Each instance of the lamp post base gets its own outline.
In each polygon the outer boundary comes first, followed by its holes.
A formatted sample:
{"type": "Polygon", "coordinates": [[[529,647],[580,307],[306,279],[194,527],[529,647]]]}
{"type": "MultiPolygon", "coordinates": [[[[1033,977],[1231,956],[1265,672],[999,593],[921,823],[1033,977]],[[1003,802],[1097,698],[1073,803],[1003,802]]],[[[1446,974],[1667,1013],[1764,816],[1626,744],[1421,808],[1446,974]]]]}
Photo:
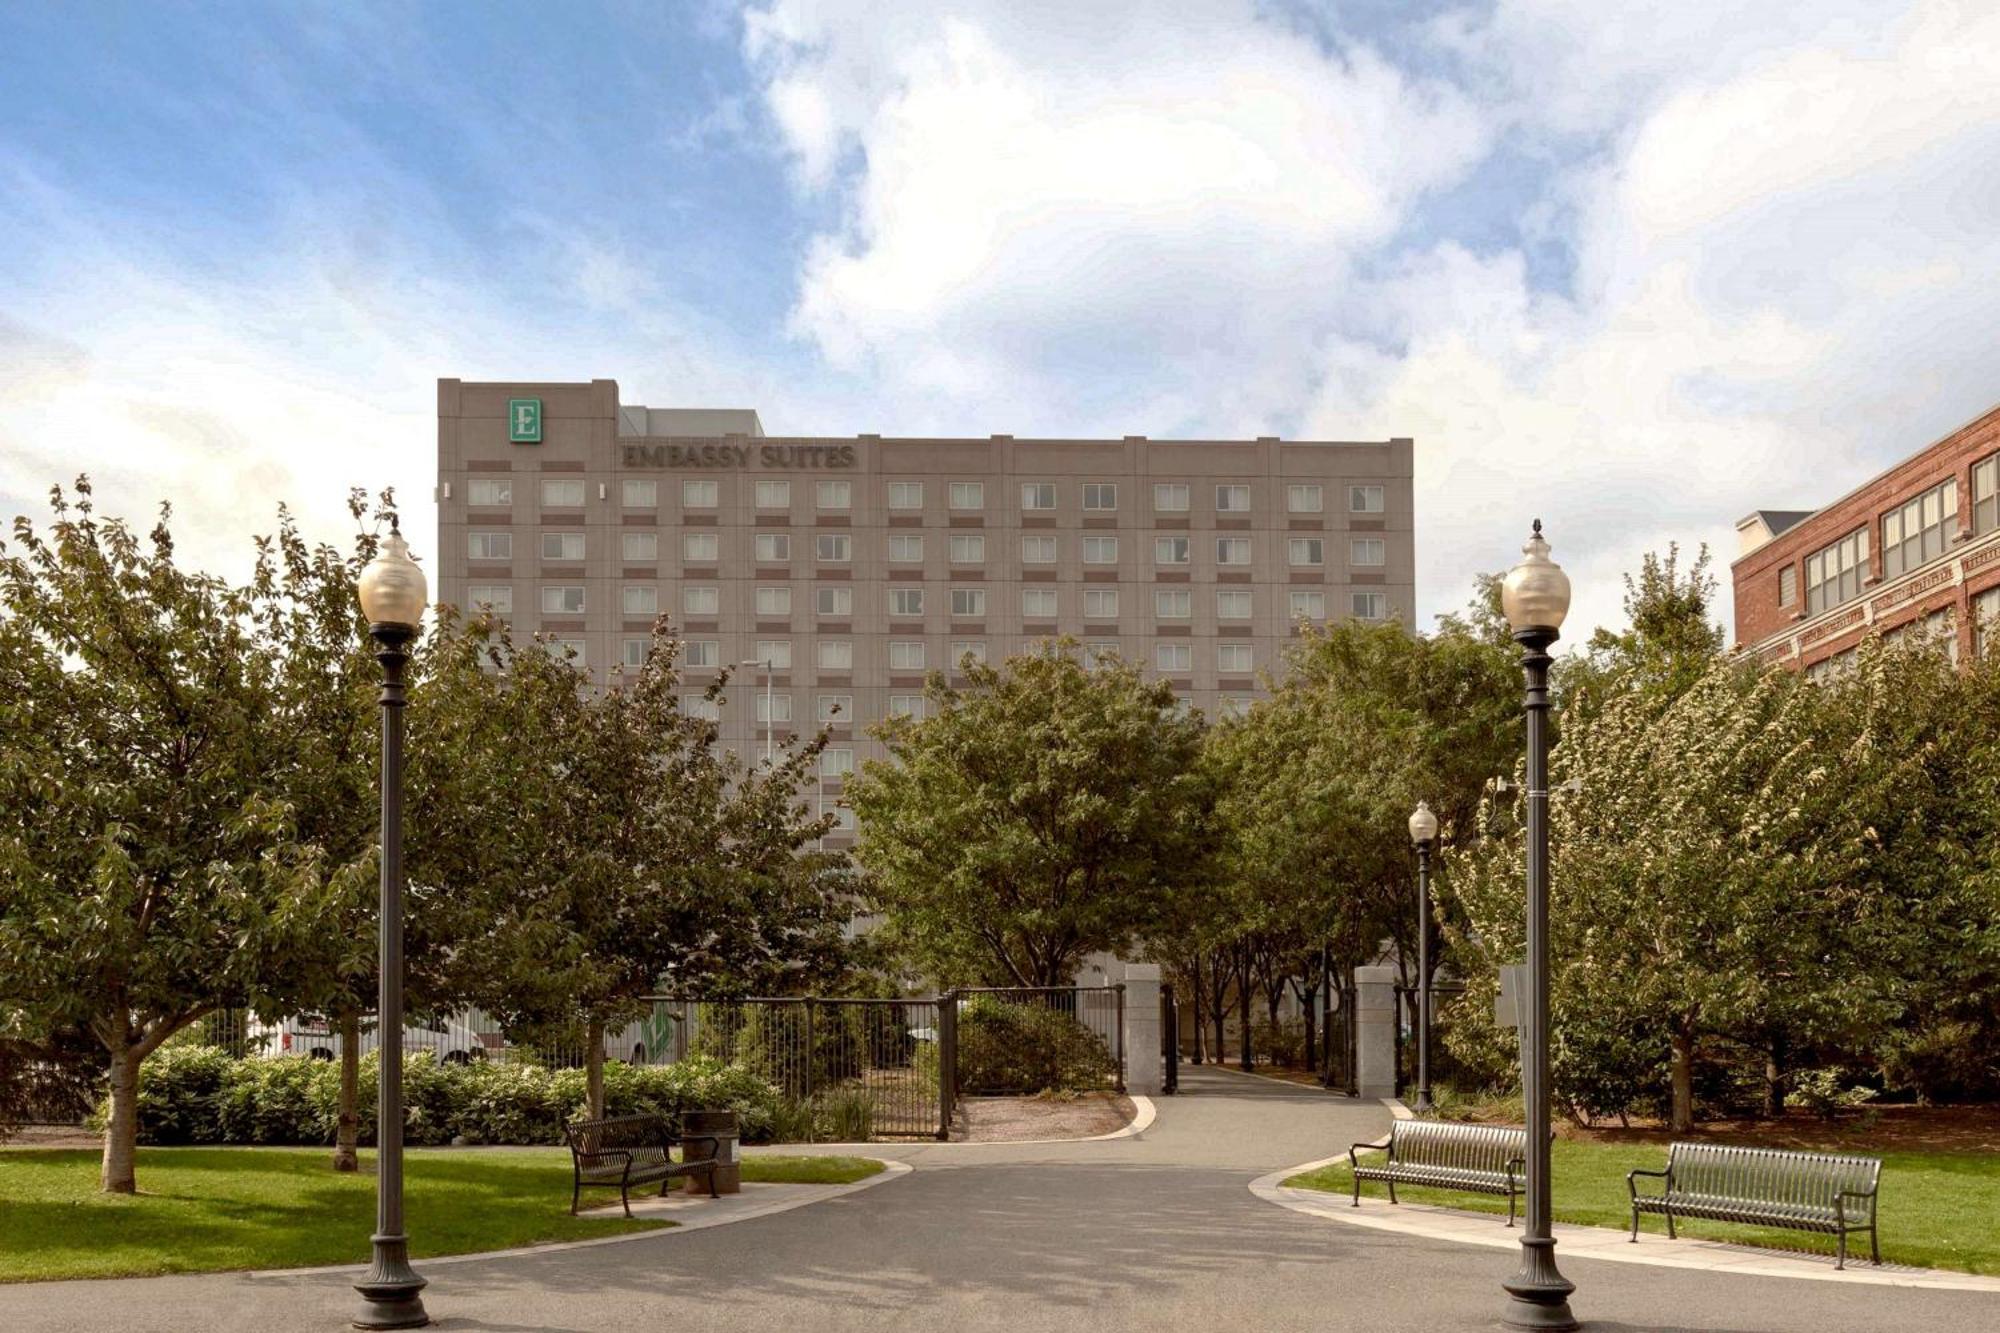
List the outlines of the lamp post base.
{"type": "Polygon", "coordinates": [[[1555,1268],[1553,1252],[1555,1242],[1552,1237],[1526,1237],[1522,1239],[1523,1255],[1521,1270],[1501,1285],[1512,1296],[1501,1320],[1506,1327],[1542,1330],[1573,1330],[1580,1327],[1567,1302],[1576,1287],[1555,1268]]]}
{"type": "Polygon", "coordinates": [[[363,1298],[361,1308],[351,1321],[354,1328],[373,1330],[414,1328],[428,1325],[431,1321],[419,1295],[428,1282],[410,1267],[407,1257],[407,1237],[376,1234],[372,1239],[374,1255],[371,1271],[354,1286],[363,1298]]]}

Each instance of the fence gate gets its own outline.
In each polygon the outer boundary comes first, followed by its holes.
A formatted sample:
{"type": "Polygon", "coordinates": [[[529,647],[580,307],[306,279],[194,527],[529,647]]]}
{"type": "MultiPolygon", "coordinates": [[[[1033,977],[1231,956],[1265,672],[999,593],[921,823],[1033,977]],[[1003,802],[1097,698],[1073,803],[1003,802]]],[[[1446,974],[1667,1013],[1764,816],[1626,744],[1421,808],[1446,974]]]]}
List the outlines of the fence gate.
{"type": "Polygon", "coordinates": [[[1178,1070],[1180,1059],[1179,1013],[1173,984],[1167,982],[1161,989],[1162,1081],[1163,1094],[1170,1095],[1178,1092],[1178,1070]]]}
{"type": "Polygon", "coordinates": [[[1357,1094],[1356,1045],[1358,1035],[1355,1017],[1357,994],[1351,980],[1341,979],[1328,996],[1336,1006],[1328,1012],[1322,1033],[1321,1079],[1323,1086],[1352,1095],[1357,1094]]]}

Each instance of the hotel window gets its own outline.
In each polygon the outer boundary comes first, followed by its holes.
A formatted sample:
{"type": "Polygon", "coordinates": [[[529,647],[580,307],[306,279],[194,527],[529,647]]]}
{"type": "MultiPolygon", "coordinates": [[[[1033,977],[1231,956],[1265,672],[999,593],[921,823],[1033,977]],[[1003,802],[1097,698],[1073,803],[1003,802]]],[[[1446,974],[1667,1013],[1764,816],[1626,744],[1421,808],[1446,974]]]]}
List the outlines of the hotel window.
{"type": "Polygon", "coordinates": [[[1379,485],[1356,485],[1349,487],[1349,511],[1355,513],[1384,513],[1384,488],[1379,485]]]}
{"type": "Polygon", "coordinates": [[[1252,616],[1252,593],[1247,590],[1219,590],[1217,594],[1217,619],[1225,622],[1248,621],[1252,616]]]}
{"type": "Polygon", "coordinates": [[[713,616],[719,614],[719,591],[716,587],[697,586],[684,588],[683,592],[684,614],[690,617],[703,616],[713,616]]]}
{"type": "Polygon", "coordinates": [[[644,667],[651,645],[651,640],[644,638],[626,638],[621,641],[621,665],[630,670],[636,670],[644,667]]]}
{"type": "Polygon", "coordinates": [[[585,611],[585,588],[579,585],[543,585],[540,591],[540,609],[545,614],[579,614],[585,611]]]}
{"type": "Polygon", "coordinates": [[[1021,488],[1022,501],[1021,506],[1023,510],[1034,511],[1053,511],[1057,506],[1057,488],[1054,483],[1024,483],[1021,488]]]}
{"type": "Polygon", "coordinates": [[[628,564],[652,564],[658,561],[658,534],[654,532],[626,532],[621,534],[621,560],[628,564]]]}
{"type": "Polygon", "coordinates": [[[1192,592],[1187,589],[1155,589],[1155,616],[1161,619],[1190,619],[1192,612],[1192,592]]]}
{"type": "Polygon", "coordinates": [[[1781,608],[1790,607],[1797,602],[1797,577],[1798,571],[1796,565],[1787,565],[1778,570],[1778,603],[1781,608]]]}
{"type": "Polygon", "coordinates": [[[710,533],[686,533],[683,537],[683,560],[690,564],[714,564],[719,558],[719,534],[710,533]]]}
{"type": "Polygon", "coordinates": [[[1082,508],[1087,511],[1112,511],[1117,508],[1116,493],[1118,488],[1112,483],[1085,483],[1082,488],[1082,508]]]}
{"type": "Polygon", "coordinates": [[[815,589],[816,611],[820,617],[848,617],[852,615],[853,601],[852,589],[844,587],[823,587],[815,589]]]}
{"type": "Polygon", "coordinates": [[[791,614],[793,605],[792,588],[782,585],[760,585],[755,588],[754,597],[755,613],[761,617],[787,617],[791,614]]]}
{"type": "Polygon", "coordinates": [[[923,557],[922,553],[923,539],[920,535],[891,535],[888,542],[888,557],[891,562],[900,563],[909,563],[920,562],[923,557]]]}
{"type": "Polygon", "coordinates": [[[984,500],[984,490],[982,482],[950,482],[948,491],[949,507],[954,510],[983,510],[984,500]]]}
{"type": "Polygon", "coordinates": [[[919,482],[892,482],[888,484],[888,508],[892,510],[912,510],[921,509],[923,505],[923,484],[919,482]]]}
{"type": "Polygon", "coordinates": [[[684,480],[682,502],[685,509],[711,509],[719,506],[719,482],[712,480],[684,480]]]}
{"type": "Polygon", "coordinates": [[[985,564],[985,537],[980,534],[957,534],[950,537],[950,559],[952,563],[963,564],[985,564]]]}
{"type": "Polygon", "coordinates": [[[1230,566],[1243,566],[1251,563],[1251,544],[1248,538],[1229,537],[1216,539],[1217,565],[1230,566]]]}
{"type": "Polygon", "coordinates": [[[498,615],[511,615],[513,611],[511,585],[470,585],[467,594],[469,604],[476,608],[484,608],[498,615]]]}
{"type": "Polygon", "coordinates": [[[1952,531],[1956,529],[1958,505],[1956,479],[1947,479],[1882,517],[1882,550],[1884,577],[1893,578],[1942,555],[1950,544],[1952,531]]]}
{"type": "Polygon", "coordinates": [[[585,481],[581,479],[562,479],[558,480],[542,480],[541,485],[541,503],[543,508],[581,508],[585,502],[585,481]]]}
{"type": "Polygon", "coordinates": [[[754,541],[755,559],[761,563],[782,563],[790,560],[790,535],[782,533],[756,533],[754,541]]]}
{"type": "Polygon", "coordinates": [[[688,717],[713,722],[720,722],[720,702],[704,693],[689,693],[682,696],[682,713],[688,717]]]}
{"type": "Polygon", "coordinates": [[[720,651],[719,640],[685,640],[683,652],[683,665],[692,668],[717,668],[720,664],[720,651]]]}
{"type": "Polygon", "coordinates": [[[1217,669],[1220,674],[1237,675],[1249,674],[1253,669],[1253,650],[1251,645],[1243,644],[1221,644],[1217,650],[1217,669]]]}
{"type": "Polygon", "coordinates": [[[1385,594],[1377,592],[1353,592],[1351,596],[1351,612],[1354,618],[1365,620],[1384,620],[1387,615],[1387,603],[1385,594]]]}
{"type": "Polygon", "coordinates": [[[1831,607],[1839,605],[1859,595],[1868,564],[1868,535],[1866,529],[1858,529],[1809,556],[1806,561],[1806,583],[1807,615],[1815,615],[1831,607]]]}
{"type": "Polygon", "coordinates": [[[473,478],[468,480],[467,504],[476,507],[511,507],[512,479],[473,478]]]}
{"type": "Polygon", "coordinates": [[[1314,591],[1292,591],[1289,595],[1288,609],[1290,617],[1294,619],[1303,618],[1315,621],[1325,620],[1325,607],[1324,592],[1314,591]]]}
{"type": "Polygon", "coordinates": [[[1024,564],[1045,564],[1054,563],[1057,559],[1057,540],[1054,536],[1042,535],[1029,535],[1021,537],[1021,559],[1024,564]]]}
{"type": "Polygon", "coordinates": [[[1240,720],[1250,713],[1253,701],[1250,697],[1238,695],[1230,695],[1219,698],[1217,707],[1219,717],[1226,720],[1240,720]]]}
{"type": "Polygon", "coordinates": [[[851,508],[851,483],[844,480],[821,480],[816,483],[816,507],[823,510],[847,510],[851,508]]]}
{"type": "Polygon", "coordinates": [[[823,563],[848,563],[851,558],[851,537],[846,534],[818,534],[815,539],[816,560],[823,563]]]}
{"type": "Polygon", "coordinates": [[[841,747],[831,747],[821,751],[819,769],[820,776],[824,778],[839,778],[851,775],[854,771],[854,753],[852,749],[841,747]]]}
{"type": "Polygon", "coordinates": [[[1083,541],[1083,559],[1085,564],[1097,565],[1118,563],[1118,539],[1114,536],[1086,536],[1083,541]]]}
{"type": "Polygon", "coordinates": [[[924,612],[924,596],[923,589],[919,587],[898,587],[890,589],[890,612],[892,616],[904,617],[921,616],[924,612]]]}
{"type": "Polygon", "coordinates": [[[1386,543],[1384,539],[1376,538],[1352,538],[1350,542],[1350,564],[1359,567],[1380,567],[1386,564],[1386,543]]]}
{"type": "Polygon", "coordinates": [[[1175,483],[1156,483],[1154,487],[1154,507],[1157,512],[1186,512],[1190,506],[1190,488],[1187,484],[1175,483]]]}
{"type": "Polygon", "coordinates": [[[548,650],[559,659],[567,660],[577,667],[581,668],[587,666],[586,653],[586,641],[578,638],[556,638],[547,641],[548,650]]]}
{"type": "Polygon", "coordinates": [[[1080,661],[1086,670],[1093,670],[1113,664],[1119,660],[1119,646],[1116,642],[1106,641],[1091,641],[1084,645],[1080,661]]]}
{"type": "Polygon", "coordinates": [[[792,696],[788,693],[769,693],[759,690],[755,696],[755,707],[756,721],[760,724],[789,724],[792,720],[792,696]]]}
{"type": "Polygon", "coordinates": [[[1992,455],[1975,464],[1971,473],[1972,493],[1972,520],[1974,533],[1982,535],[2000,526],[2000,455],[1992,455]]]}
{"type": "Polygon", "coordinates": [[[1192,670],[1192,645],[1187,643],[1158,643],[1155,647],[1155,661],[1156,669],[1168,672],[1187,672],[1192,670]]]}
{"type": "Polygon", "coordinates": [[[986,591],[980,588],[956,588],[951,590],[951,613],[953,617],[968,618],[984,617],[986,609],[986,591]]]}
{"type": "Polygon", "coordinates": [[[830,812],[822,808],[821,814],[831,813],[834,825],[833,832],[852,832],[857,826],[857,814],[852,808],[836,804],[830,812]]]}
{"type": "Polygon", "coordinates": [[[897,671],[920,671],[926,668],[926,645],[923,640],[911,641],[891,641],[889,648],[890,669],[897,671]]]}
{"type": "MultiPolygon", "coordinates": [[[[1321,566],[1324,562],[1324,543],[1322,538],[1301,538],[1295,537],[1288,540],[1288,563],[1293,566],[1321,566]]],[[[1357,540],[1353,545],[1357,553],[1365,543],[1357,540]]]]}
{"type": "Polygon", "coordinates": [[[1984,657],[1996,644],[1995,627],[1996,618],[2000,618],[2000,587],[1993,587],[1974,595],[1970,602],[1973,621],[1973,649],[1975,656],[1984,657]]]}
{"type": "Polygon", "coordinates": [[[1250,509],[1250,487],[1246,485],[1219,485],[1215,488],[1217,512],[1238,513],[1247,513],[1250,509]]]}
{"type": "Polygon", "coordinates": [[[852,721],[854,714],[852,696],[845,694],[819,694],[816,699],[816,716],[819,723],[844,722],[852,721]]]}
{"type": "Polygon", "coordinates": [[[1287,486],[1287,510],[1291,513],[1314,514],[1323,512],[1324,505],[1323,488],[1320,484],[1292,484],[1287,486]]]}
{"type": "Polygon", "coordinates": [[[1119,613],[1117,589],[1104,589],[1090,588],[1084,590],[1084,614],[1087,619],[1116,619],[1119,613]]]}
{"type": "Polygon", "coordinates": [[[789,509],[791,502],[790,482],[786,480],[758,480],[755,485],[755,504],[758,509],[789,509]]]}
{"type": "Polygon", "coordinates": [[[1182,536],[1167,536],[1155,538],[1155,560],[1157,565],[1186,565],[1190,563],[1192,542],[1191,538],[1182,536]]]}
{"type": "Polygon", "coordinates": [[[658,614],[658,588],[653,585],[626,585],[621,588],[621,613],[628,617],[651,617],[658,614]]]}
{"type": "Polygon", "coordinates": [[[635,480],[627,479],[621,483],[621,496],[623,507],[630,508],[653,509],[658,507],[658,483],[654,480],[635,480]]]}
{"type": "Polygon", "coordinates": [[[546,532],[541,535],[541,555],[543,560],[554,562],[576,562],[585,559],[585,534],[576,532],[546,532]]]}
{"type": "Polygon", "coordinates": [[[987,661],[987,647],[983,641],[953,641],[950,646],[950,660],[954,667],[961,667],[968,659],[972,662],[982,664],[987,661]]]}
{"type": "Polygon", "coordinates": [[[891,694],[888,700],[888,716],[893,717],[905,717],[919,721],[923,720],[925,713],[925,697],[921,694],[891,694]]]}
{"type": "Polygon", "coordinates": [[[468,537],[468,558],[474,560],[509,560],[512,556],[512,534],[505,532],[469,532],[468,537]]]}
{"type": "Polygon", "coordinates": [[[792,664],[792,646],[790,641],[773,641],[761,640],[756,642],[753,659],[770,671],[790,670],[792,664]]]}
{"type": "Polygon", "coordinates": [[[1054,619],[1058,614],[1058,594],[1055,589],[1026,588],[1022,590],[1023,604],[1023,617],[1030,619],[1054,619]]]}
{"type": "Polygon", "coordinates": [[[818,669],[832,671],[847,671],[853,669],[853,645],[851,641],[822,639],[817,642],[815,652],[815,662],[818,669]]]}

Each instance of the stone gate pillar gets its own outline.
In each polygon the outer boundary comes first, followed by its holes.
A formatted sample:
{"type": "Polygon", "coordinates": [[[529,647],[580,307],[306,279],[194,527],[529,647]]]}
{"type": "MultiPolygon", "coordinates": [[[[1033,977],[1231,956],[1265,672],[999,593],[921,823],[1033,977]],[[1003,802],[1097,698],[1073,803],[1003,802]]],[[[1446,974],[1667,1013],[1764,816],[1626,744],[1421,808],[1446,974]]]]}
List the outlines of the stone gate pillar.
{"type": "Polygon", "coordinates": [[[1161,1017],[1161,969],[1155,964],[1128,964],[1125,969],[1124,1040],[1127,1093],[1136,1096],[1157,1096],[1162,1093],[1164,1072],[1161,1017]]]}
{"type": "Polygon", "coordinates": [[[1354,968],[1357,1036],[1356,1053],[1356,1094],[1363,1098],[1392,1098],[1396,1090],[1396,969],[1384,965],[1354,968]]]}

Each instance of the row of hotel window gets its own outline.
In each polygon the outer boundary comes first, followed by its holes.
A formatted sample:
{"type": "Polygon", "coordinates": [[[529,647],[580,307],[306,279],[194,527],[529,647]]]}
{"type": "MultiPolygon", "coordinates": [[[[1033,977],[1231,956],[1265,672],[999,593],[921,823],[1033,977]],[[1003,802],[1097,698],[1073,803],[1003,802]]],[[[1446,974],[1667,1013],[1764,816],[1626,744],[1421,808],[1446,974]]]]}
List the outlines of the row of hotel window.
{"type": "MultiPolygon", "coordinates": [[[[571,510],[586,505],[587,481],[578,478],[549,478],[539,482],[542,508],[571,510]]],[[[513,502],[513,478],[473,477],[467,482],[467,503],[474,507],[510,507],[513,502]]],[[[822,480],[814,483],[815,508],[826,511],[844,511],[853,508],[853,482],[845,480],[822,480]]],[[[713,478],[682,481],[682,509],[716,509],[721,504],[721,483],[713,478]]],[[[1193,487],[1186,483],[1155,483],[1153,487],[1153,510],[1160,513],[1185,513],[1191,509],[1193,487]]],[[[1316,482],[1286,485],[1286,508],[1288,513],[1313,514],[1324,512],[1324,487],[1316,482]]],[[[893,480],[885,486],[888,510],[920,510],[924,507],[926,482],[893,480]]],[[[791,480],[757,480],[754,485],[755,506],[762,510],[790,510],[793,501],[791,480]]],[[[982,511],[985,507],[985,482],[957,481],[944,484],[951,511],[982,511]]],[[[658,509],[658,481],[629,479],[621,481],[621,504],[628,509],[658,509]]],[[[1118,483],[1082,483],[1079,498],[1083,510],[1108,513],[1118,509],[1118,483]]],[[[1239,483],[1214,486],[1214,506],[1217,513],[1250,513],[1251,486],[1239,483]]],[[[1057,482],[1021,483],[1022,511],[1052,511],[1058,508],[1057,482]]],[[[1384,510],[1384,487],[1375,483],[1348,486],[1348,511],[1373,515],[1384,510]]]]}
{"type": "MultiPolygon", "coordinates": [[[[1894,579],[1942,555],[1950,546],[1959,515],[1959,493],[1957,479],[1948,479],[1880,516],[1882,577],[1894,579]]],[[[1804,562],[1806,615],[1813,615],[1858,597],[1870,574],[1869,529],[1860,527],[1808,556],[1804,562]]],[[[1978,536],[2000,528],[2000,454],[1978,462],[1972,469],[1972,532],[1978,536]]],[[[1779,605],[1788,608],[1798,603],[1798,565],[1787,565],[1779,570],[1779,605]]]]}
{"type": "MultiPolygon", "coordinates": [[[[539,610],[547,616],[581,615],[588,611],[585,585],[543,583],[539,588],[539,610]]],[[[1053,620],[1061,614],[1061,589],[1027,586],[1021,589],[1021,615],[1028,620],[1053,620]]],[[[631,618],[658,616],[662,609],[657,585],[630,584],[620,587],[620,613],[631,618]]],[[[1187,588],[1157,588],[1153,590],[1153,615],[1162,620],[1187,620],[1193,617],[1194,592],[1187,588]]],[[[762,585],[754,588],[754,610],[758,617],[789,617],[794,609],[794,589],[784,585],[762,585]]],[[[467,604],[505,616],[515,614],[511,584],[469,585],[467,604]]],[[[1082,613],[1086,620],[1116,619],[1121,613],[1120,588],[1082,588],[1082,613]]],[[[813,588],[816,615],[843,619],[853,616],[854,590],[843,585],[813,588]]],[[[1252,593],[1242,588],[1216,590],[1216,618],[1224,623],[1247,622],[1252,618],[1252,593]]],[[[988,590],[980,587],[949,588],[949,610],[953,618],[983,618],[988,612],[988,590]]],[[[720,614],[720,590],[712,586],[683,588],[681,615],[691,620],[720,614]]],[[[920,617],[926,614],[926,590],[920,586],[888,588],[891,617],[920,617]]],[[[1325,593],[1318,589],[1289,589],[1290,617],[1325,620],[1325,593]]],[[[1387,594],[1375,591],[1352,591],[1348,611],[1356,619],[1381,620],[1388,616],[1387,594]]]]}
{"type": "MultiPolygon", "coordinates": [[[[553,531],[540,533],[540,558],[550,562],[582,562],[586,557],[586,533],[553,531]]],[[[475,531],[468,533],[468,559],[479,561],[512,560],[513,533],[505,531],[475,531]]],[[[682,561],[690,565],[716,564],[721,559],[721,534],[711,531],[681,533],[682,561]]],[[[653,564],[659,560],[659,533],[648,531],[620,532],[620,557],[624,564],[653,564]]],[[[854,540],[848,533],[819,533],[812,538],[815,561],[824,564],[852,564],[854,540]]],[[[1190,566],[1195,545],[1192,537],[1173,535],[1153,538],[1154,564],[1163,567],[1190,566]]],[[[953,565],[984,565],[987,557],[987,539],[983,533],[950,534],[947,553],[953,565]]],[[[792,535],[781,532],[755,532],[752,553],[758,564],[787,563],[792,559],[792,535]]],[[[1055,565],[1059,556],[1059,538],[1054,535],[1023,534],[1019,539],[1023,565],[1055,565]]],[[[1120,538],[1115,535],[1086,535],[1081,538],[1082,562],[1087,565],[1116,565],[1120,559],[1120,538]]],[[[1287,562],[1293,567],[1317,567],[1325,565],[1325,538],[1291,537],[1287,539],[1287,562]]],[[[924,534],[890,534],[887,539],[887,557],[891,564],[920,563],[926,558],[924,534]]],[[[1377,537],[1349,538],[1349,564],[1358,567],[1383,567],[1386,563],[1386,539],[1377,537]]],[[[1243,568],[1253,563],[1250,537],[1214,538],[1216,565],[1243,568]]]]}
{"type": "MultiPolygon", "coordinates": [[[[923,672],[930,668],[927,642],[919,640],[889,642],[889,670],[896,672],[923,672]]],[[[820,640],[814,646],[815,666],[823,672],[848,672],[855,665],[853,640],[820,640]]],[[[1194,670],[1193,644],[1177,641],[1154,644],[1153,666],[1161,672],[1184,674],[1194,670]]],[[[1255,670],[1252,644],[1216,644],[1216,672],[1222,676],[1249,676],[1255,670]]],[[[715,669],[725,664],[719,640],[708,639],[683,640],[680,665],[689,669],[715,669]]],[[[753,656],[745,660],[775,672],[795,669],[793,646],[789,640],[757,640],[753,656]]],[[[983,664],[989,660],[985,641],[959,641],[951,642],[948,660],[955,668],[969,660],[983,664]]],[[[644,663],[651,639],[629,637],[621,642],[621,666],[634,669],[644,663]]],[[[1116,643],[1094,641],[1084,645],[1084,662],[1092,667],[1120,651],[1116,643]]],[[[574,652],[580,664],[588,665],[583,639],[555,638],[547,641],[559,650],[574,652]]]]}

